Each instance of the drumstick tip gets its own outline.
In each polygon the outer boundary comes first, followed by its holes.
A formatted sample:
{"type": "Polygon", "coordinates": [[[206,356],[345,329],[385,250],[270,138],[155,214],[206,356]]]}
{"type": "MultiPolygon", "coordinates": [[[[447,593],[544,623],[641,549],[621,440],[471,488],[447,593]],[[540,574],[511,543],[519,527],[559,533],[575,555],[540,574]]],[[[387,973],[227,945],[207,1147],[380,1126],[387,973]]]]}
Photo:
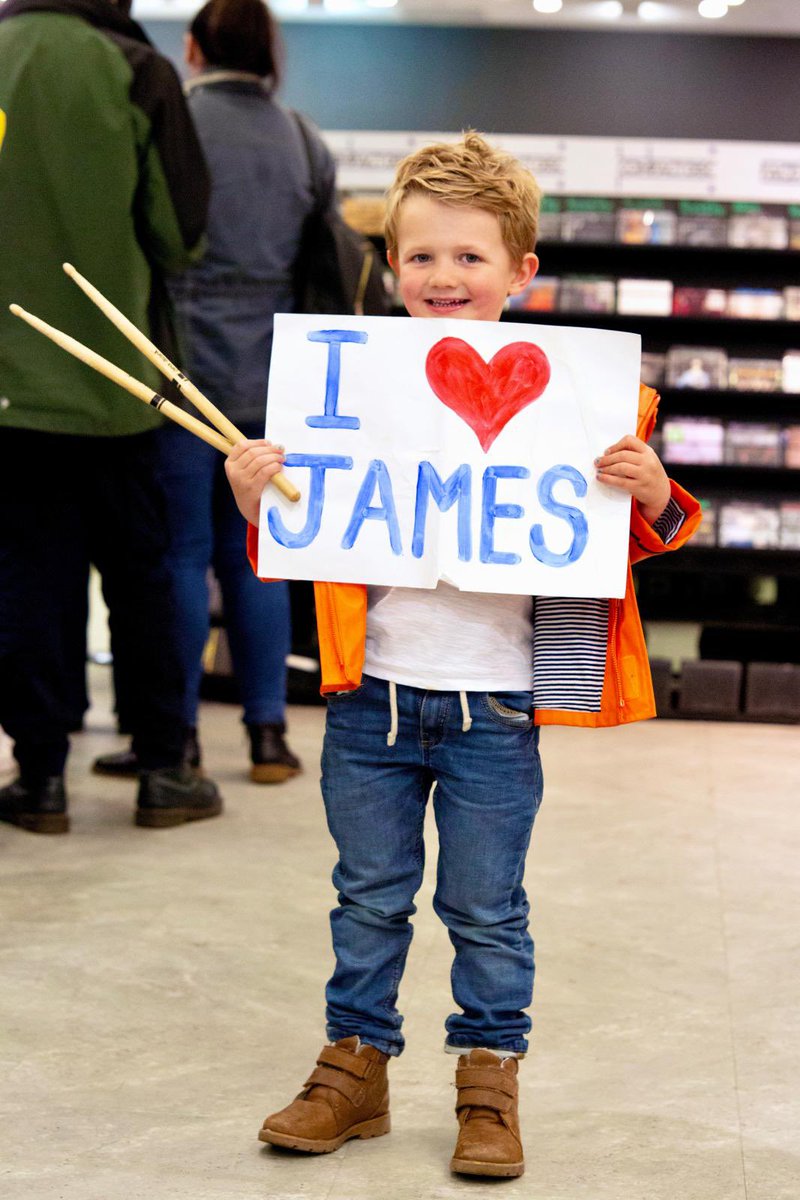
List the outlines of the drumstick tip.
{"type": "Polygon", "coordinates": [[[23,316],[25,311],[17,303],[12,303],[9,305],[9,309],[12,314],[18,316],[23,316]]]}
{"type": "Polygon", "coordinates": [[[76,270],[72,264],[67,262],[62,263],[62,267],[65,273],[72,277],[77,273],[76,270]]]}

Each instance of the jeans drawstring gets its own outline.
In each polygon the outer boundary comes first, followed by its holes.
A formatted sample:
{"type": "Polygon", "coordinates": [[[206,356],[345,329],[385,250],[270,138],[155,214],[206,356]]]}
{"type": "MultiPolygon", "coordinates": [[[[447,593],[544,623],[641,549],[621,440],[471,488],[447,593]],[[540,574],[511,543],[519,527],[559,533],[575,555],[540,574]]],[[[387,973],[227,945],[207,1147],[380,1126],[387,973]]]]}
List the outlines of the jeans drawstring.
{"type": "Polygon", "coordinates": [[[390,728],[387,737],[387,746],[391,747],[395,745],[397,737],[398,729],[397,686],[394,681],[390,679],[389,684],[390,720],[390,728]]]}
{"type": "Polygon", "coordinates": [[[462,732],[467,732],[471,729],[472,723],[472,719],[470,713],[466,691],[460,691],[460,698],[462,717],[462,732]]]}
{"type": "MultiPolygon", "coordinates": [[[[398,731],[397,685],[394,680],[389,680],[390,726],[387,736],[387,746],[392,747],[396,742],[398,731]]],[[[472,719],[469,708],[467,692],[463,690],[459,694],[462,717],[462,732],[468,732],[472,726],[472,719]]]]}

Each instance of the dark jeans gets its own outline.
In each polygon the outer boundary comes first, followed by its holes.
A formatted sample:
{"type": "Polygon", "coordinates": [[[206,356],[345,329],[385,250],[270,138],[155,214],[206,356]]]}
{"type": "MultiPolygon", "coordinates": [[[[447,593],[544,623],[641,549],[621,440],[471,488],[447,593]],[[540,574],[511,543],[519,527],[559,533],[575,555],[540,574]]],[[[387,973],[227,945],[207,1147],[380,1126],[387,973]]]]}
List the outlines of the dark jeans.
{"type": "MultiPolygon", "coordinates": [[[[263,583],[254,574],[246,556],[246,522],[237,509],[225,472],[223,454],[174,424],[165,431],[161,444],[163,479],[168,498],[171,538],[170,561],[174,569],[179,621],[178,644],[188,682],[184,717],[188,725],[196,725],[203,652],[209,630],[208,568],[212,565],[220,584],[231,656],[247,724],[280,723],[285,717],[287,678],[286,657],[290,650],[291,634],[289,590],[286,581],[263,583]]],[[[263,437],[263,421],[256,424],[240,423],[241,431],[248,437],[263,437]]]]}
{"type": "Polygon", "coordinates": [[[339,902],[330,917],[336,967],[326,991],[327,1036],[333,1041],[355,1034],[387,1054],[396,1055],[403,1051],[402,1018],[397,1007],[398,991],[412,935],[411,919],[425,864],[424,819],[431,788],[439,843],[434,909],[447,928],[455,952],[450,981],[458,1010],[445,1020],[447,1048],[461,1053],[475,1047],[525,1052],[531,1022],[526,1010],[531,1002],[534,978],[534,945],[528,930],[528,903],[523,883],[526,854],[543,787],[531,692],[464,693],[472,725],[466,730],[460,694],[396,685],[396,744],[387,745],[387,734],[394,723],[388,682],[366,676],[356,691],[329,695],[322,765],[322,787],[329,827],[340,857],[332,875],[339,902]]]}
{"type": "Polygon", "coordinates": [[[130,680],[127,708],[136,752],[144,769],[175,765],[181,761],[185,732],[183,716],[184,676],[177,650],[173,579],[167,561],[166,501],[158,475],[160,431],[119,438],[82,437],[6,428],[0,432],[0,723],[15,741],[15,757],[27,778],[61,774],[68,754],[68,732],[76,726],[76,642],[81,633],[89,563],[94,563],[101,573],[114,639],[126,647],[126,672],[130,680]]]}

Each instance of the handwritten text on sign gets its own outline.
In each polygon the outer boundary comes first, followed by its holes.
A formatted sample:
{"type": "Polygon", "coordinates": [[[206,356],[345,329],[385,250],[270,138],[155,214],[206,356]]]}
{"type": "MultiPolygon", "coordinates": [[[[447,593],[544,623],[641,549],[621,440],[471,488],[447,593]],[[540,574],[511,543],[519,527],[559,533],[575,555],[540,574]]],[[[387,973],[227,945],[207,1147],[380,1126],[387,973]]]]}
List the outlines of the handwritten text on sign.
{"type": "Polygon", "coordinates": [[[267,435],[287,447],[286,471],[303,493],[300,503],[292,506],[273,488],[265,489],[260,516],[259,572],[261,576],[430,588],[443,578],[464,590],[525,594],[617,597],[624,595],[630,503],[626,495],[595,483],[594,457],[636,426],[640,341],[636,335],[600,330],[454,320],[278,315],[276,321],[269,389],[267,435]]]}

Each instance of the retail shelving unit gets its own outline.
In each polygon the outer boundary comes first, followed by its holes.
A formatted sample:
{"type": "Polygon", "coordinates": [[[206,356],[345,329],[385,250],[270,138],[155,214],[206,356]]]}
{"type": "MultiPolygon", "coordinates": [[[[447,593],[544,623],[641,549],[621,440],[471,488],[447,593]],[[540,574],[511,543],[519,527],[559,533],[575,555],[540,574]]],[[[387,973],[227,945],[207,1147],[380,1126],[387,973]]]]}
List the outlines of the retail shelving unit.
{"type": "MultiPolygon", "coordinates": [[[[800,549],[689,546],[679,555],[651,560],[637,568],[640,607],[645,620],[689,620],[702,625],[701,652],[708,658],[800,662],[800,549]]],[[[576,242],[544,242],[539,246],[540,272],[548,276],[583,275],[638,279],[669,279],[677,286],[712,288],[781,288],[800,285],[800,254],[796,251],[667,245],[596,244],[576,242]]],[[[780,359],[785,352],[800,349],[800,322],[789,320],[740,319],[717,316],[658,316],[558,311],[508,312],[507,320],[620,329],[640,333],[645,352],[664,353],[674,346],[720,347],[736,358],[780,359]]],[[[717,418],[739,422],[800,424],[800,394],[765,391],[678,388],[661,385],[660,423],[669,418],[717,418]]],[[[699,497],[771,503],[800,500],[800,470],[782,466],[668,464],[671,475],[699,497]]]]}

